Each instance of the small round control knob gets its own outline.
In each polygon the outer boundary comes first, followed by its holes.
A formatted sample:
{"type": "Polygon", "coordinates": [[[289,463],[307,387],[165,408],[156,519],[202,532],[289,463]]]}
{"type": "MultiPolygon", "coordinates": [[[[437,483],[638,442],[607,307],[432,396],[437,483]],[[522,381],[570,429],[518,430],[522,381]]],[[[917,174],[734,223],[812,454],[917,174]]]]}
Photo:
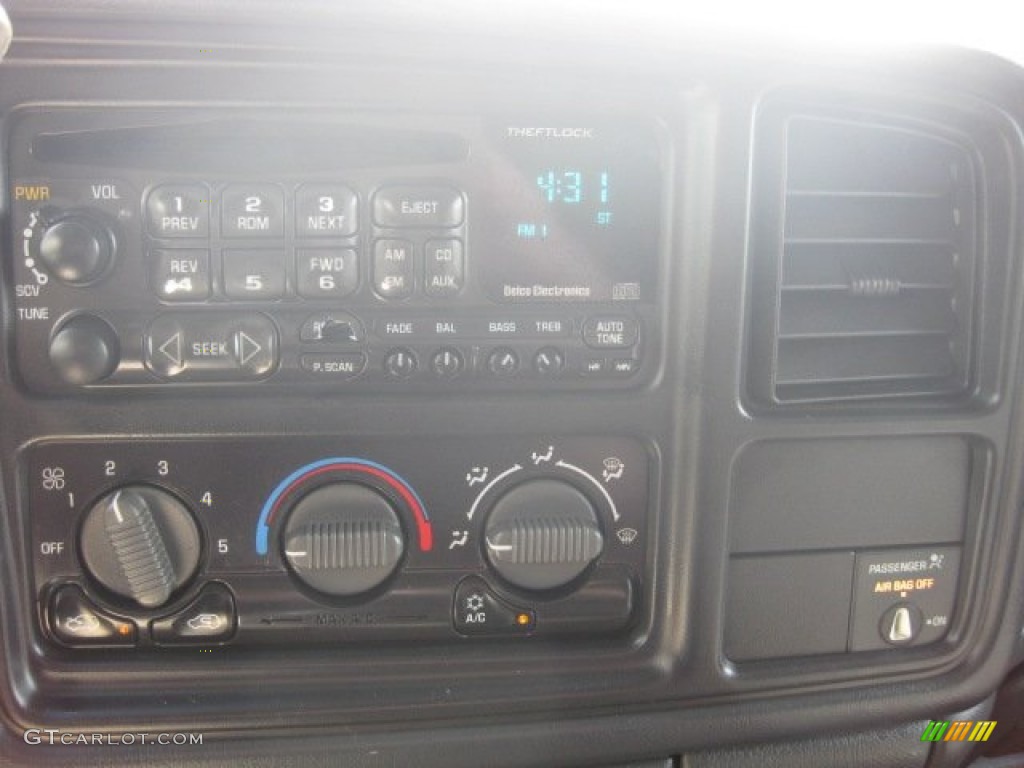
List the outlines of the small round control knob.
{"type": "Polygon", "coordinates": [[[166,491],[146,485],[131,485],[114,490],[97,501],[86,514],[79,541],[82,563],[87,572],[107,590],[144,608],[156,608],[168,602],[172,595],[192,577],[199,563],[201,545],[198,528],[190,512],[180,500],[166,491]]]}
{"type": "Polygon", "coordinates": [[[120,357],[120,347],[116,333],[110,325],[96,316],[84,314],[74,317],[60,326],[51,338],[49,348],[49,358],[59,376],[67,383],[81,386],[95,383],[109,376],[117,367],[120,357]]]}
{"type": "Polygon", "coordinates": [[[504,493],[495,503],[488,517],[485,528],[485,543],[486,555],[492,567],[509,583],[527,590],[547,590],[567,585],[582,574],[590,564],[598,558],[603,550],[603,538],[595,509],[587,497],[574,486],[564,481],[545,478],[525,482],[504,493]]]}
{"type": "Polygon", "coordinates": [[[39,259],[58,280],[73,286],[83,286],[94,282],[102,276],[112,262],[116,249],[116,240],[112,231],[101,221],[86,213],[72,212],[46,222],[38,240],[37,251],[39,259]]]}
{"type": "Polygon", "coordinates": [[[319,487],[302,498],[292,509],[283,531],[284,558],[295,576],[302,582],[316,591],[334,596],[351,596],[369,591],[385,582],[397,567],[404,553],[405,541],[399,518],[391,502],[378,492],[360,483],[341,481],[319,487]]]}

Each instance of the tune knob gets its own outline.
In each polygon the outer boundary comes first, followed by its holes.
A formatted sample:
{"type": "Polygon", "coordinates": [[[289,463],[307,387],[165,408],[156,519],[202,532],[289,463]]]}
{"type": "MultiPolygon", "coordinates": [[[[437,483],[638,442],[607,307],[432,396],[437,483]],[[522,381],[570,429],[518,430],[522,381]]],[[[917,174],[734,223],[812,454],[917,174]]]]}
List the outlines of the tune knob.
{"type": "Polygon", "coordinates": [[[93,315],[83,314],[74,317],[61,325],[51,338],[49,348],[49,358],[58,375],[67,383],[81,386],[95,383],[109,376],[117,367],[120,357],[120,347],[116,333],[105,321],[93,315]]]}
{"type": "Polygon", "coordinates": [[[36,249],[40,260],[58,280],[73,286],[84,286],[96,281],[104,274],[112,262],[116,251],[116,239],[111,229],[93,215],[85,212],[69,212],[45,221],[36,249]]]}
{"type": "Polygon", "coordinates": [[[567,585],[581,575],[603,552],[603,538],[596,511],[587,497],[571,484],[560,480],[545,478],[525,482],[509,490],[496,501],[488,517],[485,528],[485,550],[490,564],[505,580],[516,586],[531,590],[547,590],[567,585]]]}
{"type": "Polygon", "coordinates": [[[391,502],[375,490],[356,482],[340,481],[317,488],[299,500],[292,509],[283,530],[284,558],[294,575],[302,582],[317,591],[334,596],[351,596],[369,591],[385,582],[397,567],[404,553],[405,541],[399,518],[391,502]]]}
{"type": "Polygon", "coordinates": [[[192,577],[199,563],[201,543],[198,529],[190,512],[182,502],[168,492],[147,485],[131,485],[114,490],[97,501],[86,514],[81,533],[80,552],[84,568],[99,583],[113,594],[127,599],[144,608],[156,608],[168,602],[172,595],[192,577]]]}

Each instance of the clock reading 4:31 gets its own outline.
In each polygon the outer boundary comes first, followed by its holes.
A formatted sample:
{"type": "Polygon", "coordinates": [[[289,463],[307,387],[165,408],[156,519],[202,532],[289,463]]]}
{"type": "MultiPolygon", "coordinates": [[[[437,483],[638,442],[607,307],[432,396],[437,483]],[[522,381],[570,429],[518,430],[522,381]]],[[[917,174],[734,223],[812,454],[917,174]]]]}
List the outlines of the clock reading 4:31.
{"type": "Polygon", "coordinates": [[[547,202],[552,203],[579,204],[585,201],[605,204],[609,203],[609,174],[603,171],[587,176],[583,171],[573,170],[543,170],[537,177],[537,185],[547,202]]]}

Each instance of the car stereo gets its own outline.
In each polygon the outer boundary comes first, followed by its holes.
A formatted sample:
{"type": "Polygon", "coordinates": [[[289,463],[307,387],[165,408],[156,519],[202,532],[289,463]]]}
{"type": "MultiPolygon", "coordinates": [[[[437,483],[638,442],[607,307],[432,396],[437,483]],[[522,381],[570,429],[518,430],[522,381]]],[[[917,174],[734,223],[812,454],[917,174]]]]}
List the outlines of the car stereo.
{"type": "Polygon", "coordinates": [[[57,109],[35,108],[19,113],[9,136],[13,300],[17,370],[29,389],[55,393],[91,388],[202,384],[321,385],[339,390],[493,388],[615,388],[640,383],[652,373],[659,332],[656,309],[662,200],[657,126],[641,119],[373,114],[278,114],[248,110],[57,109]]]}

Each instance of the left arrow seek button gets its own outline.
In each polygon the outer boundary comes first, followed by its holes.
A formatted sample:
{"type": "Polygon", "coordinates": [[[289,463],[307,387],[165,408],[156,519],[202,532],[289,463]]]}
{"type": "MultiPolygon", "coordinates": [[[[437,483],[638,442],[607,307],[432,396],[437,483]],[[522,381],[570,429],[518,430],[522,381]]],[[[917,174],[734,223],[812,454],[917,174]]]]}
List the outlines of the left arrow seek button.
{"type": "Polygon", "coordinates": [[[146,366],[158,377],[182,381],[240,381],[260,379],[270,374],[278,364],[278,334],[275,324],[266,316],[259,313],[215,313],[203,314],[167,313],[155,319],[148,328],[145,339],[146,366]]]}

